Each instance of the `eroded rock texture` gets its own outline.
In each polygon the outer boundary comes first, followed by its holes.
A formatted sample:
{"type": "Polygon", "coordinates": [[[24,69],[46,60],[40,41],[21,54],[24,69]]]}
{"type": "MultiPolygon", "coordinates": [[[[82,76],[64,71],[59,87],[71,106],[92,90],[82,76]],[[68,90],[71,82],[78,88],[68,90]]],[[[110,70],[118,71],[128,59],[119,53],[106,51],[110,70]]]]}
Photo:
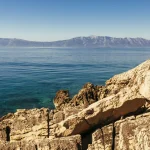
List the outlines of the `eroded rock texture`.
{"type": "Polygon", "coordinates": [[[97,149],[102,150],[112,150],[113,144],[113,124],[109,124],[111,125],[108,125],[98,129],[94,132],[93,131],[92,138],[92,144],[89,144],[88,149],[89,150],[99,150],[97,149]]]}
{"type": "Polygon", "coordinates": [[[57,92],[55,97],[54,100],[54,104],[57,109],[64,110],[62,109],[70,107],[74,107],[78,106],[78,107],[83,109],[84,108],[85,108],[91,104],[97,101],[98,101],[99,97],[99,90],[101,90],[102,86],[95,86],[91,83],[86,83],[88,84],[85,84],[81,90],[71,99],[69,95],[69,91],[65,90],[61,90],[57,92]]]}
{"type": "Polygon", "coordinates": [[[48,139],[50,138],[42,139],[36,139],[32,138],[34,139],[27,141],[29,140],[24,140],[17,142],[18,141],[7,143],[0,143],[0,150],[81,150],[81,139],[80,135],[74,135],[76,136],[61,138],[50,139],[52,140],[48,139]]]}
{"type": "Polygon", "coordinates": [[[116,131],[115,142],[115,149],[118,150],[125,150],[129,149],[138,150],[150,150],[150,125],[149,127],[150,119],[150,114],[149,112],[141,115],[135,116],[130,117],[120,121],[117,121],[115,124],[116,131]]]}
{"type": "Polygon", "coordinates": [[[50,134],[58,137],[63,136],[73,135],[86,132],[87,131],[91,128],[94,128],[97,124],[101,125],[101,126],[109,123],[121,118],[123,116],[127,115],[127,114],[135,112],[146,104],[146,99],[138,93],[135,95],[134,95],[131,90],[126,96],[126,92],[121,93],[123,92],[116,94],[118,95],[113,95],[97,102],[91,105],[87,108],[79,112],[75,115],[72,115],[67,118],[59,123],[54,125],[53,126],[50,134]],[[130,96],[129,94],[130,92],[130,96]]]}
{"type": "Polygon", "coordinates": [[[135,68],[124,73],[116,75],[107,81],[105,86],[95,86],[89,82],[71,99],[68,91],[62,90],[58,91],[54,100],[56,108],[55,110],[50,110],[46,108],[26,110],[19,110],[15,113],[6,115],[0,119],[0,150],[18,150],[23,149],[28,150],[75,150],[80,149],[87,150],[150,150],[150,128],[149,126],[150,118],[150,59],[135,68]]]}
{"type": "Polygon", "coordinates": [[[70,99],[71,100],[69,96],[69,91],[67,90],[61,90],[57,92],[55,97],[54,100],[54,104],[57,109],[63,109],[68,102],[69,104],[70,99]]]}
{"type": "Polygon", "coordinates": [[[2,141],[6,141],[7,137],[10,137],[10,141],[19,141],[24,139],[43,138],[48,137],[47,127],[47,123],[48,109],[44,108],[40,109],[22,110],[18,110],[16,113],[12,114],[8,114],[8,115],[1,118],[0,121],[0,140],[2,141]]]}

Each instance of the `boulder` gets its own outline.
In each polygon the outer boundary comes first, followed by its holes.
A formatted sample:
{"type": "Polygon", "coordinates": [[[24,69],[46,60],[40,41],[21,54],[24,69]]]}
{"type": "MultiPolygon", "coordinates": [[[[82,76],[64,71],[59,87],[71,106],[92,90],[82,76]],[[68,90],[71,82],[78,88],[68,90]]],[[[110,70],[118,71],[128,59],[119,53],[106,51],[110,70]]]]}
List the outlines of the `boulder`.
{"type": "Polygon", "coordinates": [[[71,99],[69,96],[69,91],[65,90],[61,90],[57,92],[55,97],[54,100],[54,104],[56,109],[61,110],[62,110],[69,107],[76,107],[76,109],[81,109],[81,108],[83,109],[90,105],[91,104],[97,101],[99,96],[98,97],[99,92],[98,91],[102,89],[102,86],[95,86],[91,83],[86,83],[80,91],[71,99]]]}
{"type": "Polygon", "coordinates": [[[77,93],[79,94],[77,94],[73,97],[71,101],[74,105],[74,106],[78,106],[79,105],[84,107],[85,108],[91,104],[97,101],[98,99],[98,94],[97,96],[98,90],[97,86],[95,86],[91,83],[88,83],[84,85],[82,89],[77,93]]]}
{"type": "Polygon", "coordinates": [[[54,102],[55,108],[57,109],[61,109],[62,110],[65,106],[68,102],[69,104],[70,99],[71,100],[69,96],[69,91],[67,90],[59,90],[56,94],[56,95],[53,102],[54,102]]]}

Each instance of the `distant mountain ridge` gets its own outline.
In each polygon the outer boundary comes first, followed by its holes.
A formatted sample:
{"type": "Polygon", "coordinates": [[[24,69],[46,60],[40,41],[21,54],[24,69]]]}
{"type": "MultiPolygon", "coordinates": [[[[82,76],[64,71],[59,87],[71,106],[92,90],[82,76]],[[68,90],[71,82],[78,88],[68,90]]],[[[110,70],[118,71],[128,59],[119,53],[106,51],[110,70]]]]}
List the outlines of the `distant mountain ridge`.
{"type": "Polygon", "coordinates": [[[51,42],[43,42],[31,41],[19,39],[13,38],[15,39],[9,38],[0,38],[0,47],[70,47],[77,48],[75,47],[84,48],[82,47],[88,48],[92,48],[109,47],[120,47],[124,48],[141,47],[150,47],[150,40],[149,40],[142,38],[118,38],[106,36],[90,36],[86,37],[78,37],[66,40],[55,41],[51,42]]]}

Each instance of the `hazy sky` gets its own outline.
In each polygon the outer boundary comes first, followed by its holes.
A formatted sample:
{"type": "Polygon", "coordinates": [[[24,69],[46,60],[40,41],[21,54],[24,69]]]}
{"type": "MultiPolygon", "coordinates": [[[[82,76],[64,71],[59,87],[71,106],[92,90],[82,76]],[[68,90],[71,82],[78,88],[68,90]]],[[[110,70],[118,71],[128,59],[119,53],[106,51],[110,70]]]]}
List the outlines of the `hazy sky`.
{"type": "Polygon", "coordinates": [[[150,0],[0,0],[0,37],[11,38],[20,38],[30,40],[47,41],[51,41],[72,38],[72,37],[81,36],[97,35],[102,36],[128,37],[141,37],[145,38],[150,39],[150,0]]]}

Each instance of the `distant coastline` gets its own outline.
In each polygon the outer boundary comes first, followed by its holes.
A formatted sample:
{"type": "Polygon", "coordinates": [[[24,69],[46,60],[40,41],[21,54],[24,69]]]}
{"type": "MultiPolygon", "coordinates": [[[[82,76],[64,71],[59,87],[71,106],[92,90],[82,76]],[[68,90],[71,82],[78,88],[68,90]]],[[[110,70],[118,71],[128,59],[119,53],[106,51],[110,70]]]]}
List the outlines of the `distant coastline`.
{"type": "Polygon", "coordinates": [[[65,40],[54,41],[50,42],[30,41],[21,39],[11,38],[0,38],[0,47],[17,48],[15,47],[38,48],[149,48],[150,46],[150,40],[142,38],[120,38],[105,36],[90,36],[86,37],[76,37],[71,39],[65,40]]]}

